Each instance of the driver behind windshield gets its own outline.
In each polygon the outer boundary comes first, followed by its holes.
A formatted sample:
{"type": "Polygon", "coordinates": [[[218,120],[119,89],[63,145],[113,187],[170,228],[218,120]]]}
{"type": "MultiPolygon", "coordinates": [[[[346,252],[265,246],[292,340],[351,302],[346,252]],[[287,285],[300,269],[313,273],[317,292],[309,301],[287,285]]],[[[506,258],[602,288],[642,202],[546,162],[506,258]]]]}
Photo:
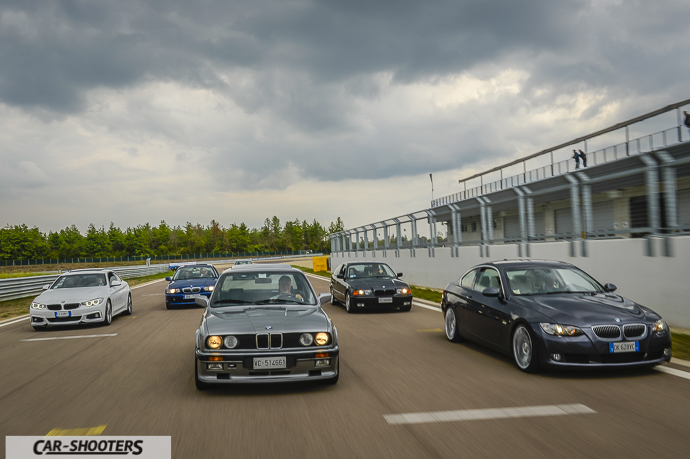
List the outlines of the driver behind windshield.
{"type": "Polygon", "coordinates": [[[293,295],[292,291],[291,278],[286,275],[280,277],[279,282],[279,294],[275,299],[295,298],[300,301],[303,301],[303,297],[298,293],[293,295]]]}

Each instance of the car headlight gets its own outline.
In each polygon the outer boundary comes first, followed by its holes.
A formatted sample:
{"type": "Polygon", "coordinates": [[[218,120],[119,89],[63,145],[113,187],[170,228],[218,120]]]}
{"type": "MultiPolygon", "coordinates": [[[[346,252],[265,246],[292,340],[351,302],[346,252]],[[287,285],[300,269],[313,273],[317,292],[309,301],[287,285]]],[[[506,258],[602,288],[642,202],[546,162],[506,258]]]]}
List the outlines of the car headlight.
{"type": "Polygon", "coordinates": [[[226,348],[232,349],[236,347],[239,343],[238,339],[234,336],[226,336],[224,340],[224,344],[226,348]]]}
{"type": "Polygon", "coordinates": [[[96,306],[102,303],[103,302],[103,298],[98,298],[82,302],[81,305],[87,307],[96,306]]]}
{"type": "Polygon", "coordinates": [[[400,288],[402,289],[397,289],[396,292],[398,294],[410,294],[412,293],[410,288],[400,288]]]}
{"type": "Polygon", "coordinates": [[[212,335],[207,338],[207,347],[211,349],[218,349],[220,348],[222,344],[222,340],[220,336],[218,336],[212,335]]]}
{"type": "Polygon", "coordinates": [[[214,290],[214,286],[207,286],[203,288],[203,292],[204,291],[210,292],[214,290]]]}
{"type": "Polygon", "coordinates": [[[541,323],[540,325],[543,331],[550,335],[561,336],[577,336],[585,333],[578,327],[558,324],[546,323],[541,323]]]}
{"type": "Polygon", "coordinates": [[[166,293],[171,294],[173,294],[180,293],[180,289],[176,288],[169,288],[171,289],[166,289],[166,293]]]}
{"type": "Polygon", "coordinates": [[[46,308],[46,305],[44,304],[33,302],[31,304],[31,309],[41,310],[46,308]]]}
{"type": "Polygon", "coordinates": [[[668,327],[664,320],[660,319],[653,324],[653,331],[658,335],[663,335],[666,331],[668,327]]]}
{"type": "Polygon", "coordinates": [[[322,346],[328,344],[329,340],[329,336],[327,333],[321,332],[316,334],[315,341],[317,345],[322,346]]]}
{"type": "Polygon", "coordinates": [[[354,290],[353,293],[354,296],[370,295],[371,294],[371,290],[363,290],[359,289],[361,290],[354,290]]]}
{"type": "Polygon", "coordinates": [[[309,333],[305,333],[300,336],[299,341],[301,345],[306,346],[310,346],[314,341],[314,340],[313,336],[309,333]]]}

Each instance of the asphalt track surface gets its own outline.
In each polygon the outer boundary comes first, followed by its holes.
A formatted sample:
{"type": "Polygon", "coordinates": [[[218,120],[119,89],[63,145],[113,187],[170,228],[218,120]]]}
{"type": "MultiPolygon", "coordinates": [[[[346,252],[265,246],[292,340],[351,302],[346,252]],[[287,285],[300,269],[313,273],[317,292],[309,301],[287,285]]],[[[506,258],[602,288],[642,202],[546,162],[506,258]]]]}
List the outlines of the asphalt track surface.
{"type": "MultiPolygon", "coordinates": [[[[165,310],[162,281],[133,289],[134,316],[116,318],[110,327],[94,326],[34,332],[26,319],[0,328],[0,451],[5,452],[5,435],[43,436],[56,429],[72,429],[70,435],[100,432],[104,435],[171,435],[173,458],[291,457],[343,458],[360,457],[391,458],[509,457],[686,457],[690,444],[690,382],[682,371],[672,375],[659,369],[527,375],[518,371],[509,358],[472,344],[447,342],[441,312],[416,305],[411,312],[378,312],[347,314],[342,306],[323,305],[339,330],[341,353],[341,378],[334,387],[311,383],[226,387],[200,392],[195,389],[193,378],[194,332],[199,323],[202,309],[165,310]],[[66,338],[29,341],[38,338],[66,338]]],[[[318,293],[328,291],[328,281],[309,277],[318,293]]]]}

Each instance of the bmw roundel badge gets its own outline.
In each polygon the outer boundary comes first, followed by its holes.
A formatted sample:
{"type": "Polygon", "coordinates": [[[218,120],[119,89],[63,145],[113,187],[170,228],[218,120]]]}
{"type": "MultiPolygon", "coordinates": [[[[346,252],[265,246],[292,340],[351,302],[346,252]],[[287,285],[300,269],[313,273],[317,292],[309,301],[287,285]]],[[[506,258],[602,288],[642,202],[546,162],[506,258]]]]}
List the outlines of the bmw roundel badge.
{"type": "Polygon", "coordinates": [[[269,326],[264,327],[268,330],[272,329],[272,326],[269,325],[269,326]]]}
{"type": "Polygon", "coordinates": [[[622,322],[621,321],[621,319],[619,318],[615,318],[615,321],[618,323],[622,322]]]}

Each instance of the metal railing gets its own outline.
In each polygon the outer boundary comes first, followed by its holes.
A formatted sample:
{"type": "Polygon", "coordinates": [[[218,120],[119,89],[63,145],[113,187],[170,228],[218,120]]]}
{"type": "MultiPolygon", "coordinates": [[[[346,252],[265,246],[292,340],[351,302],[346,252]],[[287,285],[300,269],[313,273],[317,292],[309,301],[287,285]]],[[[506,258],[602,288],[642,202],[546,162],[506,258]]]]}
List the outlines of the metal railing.
{"type": "MultiPolygon", "coordinates": [[[[61,274],[51,274],[53,275],[34,276],[4,279],[0,279],[0,301],[4,301],[33,296],[40,294],[44,285],[53,283],[61,274]]],[[[136,266],[105,268],[113,271],[124,279],[142,277],[170,270],[168,265],[160,264],[148,266],[136,266]]]]}

